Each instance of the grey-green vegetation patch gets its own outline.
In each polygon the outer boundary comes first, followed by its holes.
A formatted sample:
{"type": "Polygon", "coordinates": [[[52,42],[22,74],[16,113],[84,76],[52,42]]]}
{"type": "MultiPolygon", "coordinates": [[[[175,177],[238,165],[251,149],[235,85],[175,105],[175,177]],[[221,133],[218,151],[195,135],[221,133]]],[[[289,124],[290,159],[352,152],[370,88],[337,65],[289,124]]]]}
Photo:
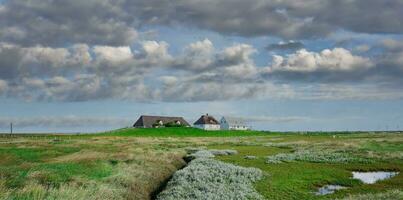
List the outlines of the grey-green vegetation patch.
{"type": "Polygon", "coordinates": [[[283,153],[272,156],[267,157],[266,163],[271,164],[277,164],[286,162],[299,161],[309,162],[322,163],[372,163],[373,161],[367,158],[358,157],[353,155],[346,152],[338,151],[332,152],[334,151],[325,151],[303,150],[297,150],[296,152],[290,153],[283,153]]]}
{"type": "Polygon", "coordinates": [[[187,157],[188,160],[192,160],[198,158],[215,158],[213,157],[218,156],[233,155],[238,154],[238,151],[234,150],[214,150],[216,149],[208,150],[202,149],[198,150],[194,149],[188,150],[189,154],[190,153],[187,157]]]}
{"type": "Polygon", "coordinates": [[[217,156],[232,155],[238,154],[238,151],[229,149],[219,150],[212,149],[210,150],[209,150],[213,155],[217,156]]]}
{"type": "Polygon", "coordinates": [[[201,150],[199,151],[198,151],[187,156],[190,160],[196,159],[199,158],[213,158],[216,156],[209,151],[207,150],[201,150]]]}
{"type": "Polygon", "coordinates": [[[261,179],[263,175],[261,170],[254,168],[249,168],[241,167],[208,158],[199,158],[190,162],[188,166],[183,169],[176,172],[168,183],[166,189],[158,195],[157,199],[162,200],[208,200],[234,199],[243,200],[264,199],[253,187],[253,183],[261,179]]]}
{"type": "Polygon", "coordinates": [[[392,190],[386,192],[380,193],[371,194],[373,193],[355,195],[351,195],[345,198],[338,200],[384,200],[388,199],[389,200],[396,199],[394,200],[403,199],[403,191],[401,190],[392,190]]]}
{"type": "Polygon", "coordinates": [[[257,157],[256,156],[252,156],[248,155],[243,157],[245,158],[243,159],[252,160],[257,159],[257,157]]]}

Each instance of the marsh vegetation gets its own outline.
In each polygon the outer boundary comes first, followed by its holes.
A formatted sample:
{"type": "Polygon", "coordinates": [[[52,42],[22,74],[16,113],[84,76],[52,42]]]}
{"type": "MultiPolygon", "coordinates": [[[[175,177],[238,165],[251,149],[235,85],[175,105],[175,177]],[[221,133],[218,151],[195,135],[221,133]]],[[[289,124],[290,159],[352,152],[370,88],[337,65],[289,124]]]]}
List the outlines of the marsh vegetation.
{"type": "MultiPolygon", "coordinates": [[[[399,173],[389,179],[380,180],[372,184],[366,184],[352,176],[352,172],[401,172],[403,167],[403,133],[360,133],[338,134],[319,133],[315,134],[291,134],[249,132],[221,132],[208,132],[183,128],[160,128],[162,129],[123,130],[94,135],[44,137],[23,136],[10,138],[0,136],[0,199],[153,199],[159,195],[159,199],[169,199],[173,185],[198,188],[213,180],[222,183],[241,181],[247,185],[246,190],[241,190],[236,186],[224,183],[223,191],[243,191],[244,198],[284,199],[403,199],[403,175],[399,173]],[[206,179],[197,179],[196,184],[172,175],[184,167],[182,174],[190,174],[185,169],[199,170],[208,175],[206,179]],[[214,155],[209,158],[204,158],[185,167],[186,163],[183,158],[188,154],[189,149],[193,149],[195,154],[198,150],[205,150],[201,155],[214,155]],[[259,176],[254,176],[238,176],[234,179],[222,177],[218,175],[239,170],[239,174],[243,173],[245,168],[261,172],[259,176]],[[338,185],[346,188],[327,195],[315,195],[318,189],[327,185],[338,185]],[[229,170],[218,171],[213,169],[224,167],[229,170]],[[208,167],[212,171],[206,170],[202,167],[208,167]],[[168,182],[167,187],[161,187],[168,182]]],[[[181,197],[187,197],[188,193],[180,193],[181,197]]],[[[217,191],[209,190],[213,194],[217,191]]]]}

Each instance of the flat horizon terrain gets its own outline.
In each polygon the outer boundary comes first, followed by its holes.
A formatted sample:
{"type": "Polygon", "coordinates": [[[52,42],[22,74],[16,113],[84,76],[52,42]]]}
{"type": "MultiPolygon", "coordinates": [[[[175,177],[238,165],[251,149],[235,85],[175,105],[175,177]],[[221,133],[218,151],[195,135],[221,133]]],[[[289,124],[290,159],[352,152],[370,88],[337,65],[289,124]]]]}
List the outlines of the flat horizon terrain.
{"type": "Polygon", "coordinates": [[[251,131],[206,131],[190,128],[127,129],[128,128],[97,134],[71,135],[0,135],[0,199],[155,199],[159,193],[165,189],[165,184],[176,171],[186,166],[184,159],[188,148],[237,150],[238,154],[217,156],[213,159],[239,166],[257,168],[263,172],[263,177],[253,184],[254,189],[266,199],[398,199],[402,197],[403,183],[403,175],[400,173],[390,179],[379,181],[374,184],[365,184],[352,177],[352,171],[361,171],[365,172],[382,171],[401,172],[403,167],[403,134],[398,132],[394,133],[376,133],[316,132],[307,134],[295,133],[282,133],[251,131]],[[333,184],[347,187],[332,194],[318,196],[314,194],[320,187],[333,184]]]}

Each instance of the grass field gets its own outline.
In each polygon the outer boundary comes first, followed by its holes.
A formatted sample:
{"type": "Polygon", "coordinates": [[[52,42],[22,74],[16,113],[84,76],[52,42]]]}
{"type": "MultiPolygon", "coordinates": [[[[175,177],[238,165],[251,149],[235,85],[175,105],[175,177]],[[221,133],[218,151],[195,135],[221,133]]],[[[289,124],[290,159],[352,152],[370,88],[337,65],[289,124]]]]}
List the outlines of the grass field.
{"type": "Polygon", "coordinates": [[[288,134],[251,131],[216,131],[208,132],[191,128],[161,128],[159,129],[124,129],[93,135],[67,136],[30,136],[0,137],[0,199],[153,199],[172,174],[186,164],[182,159],[186,153],[185,149],[191,147],[201,147],[211,149],[236,149],[239,154],[215,157],[219,160],[241,166],[259,168],[265,173],[264,177],[254,185],[257,191],[267,199],[342,199],[346,198],[377,199],[402,197],[403,185],[403,177],[401,173],[391,179],[378,182],[371,185],[366,185],[352,178],[351,171],[403,171],[403,133],[338,133],[288,134]],[[349,188],[332,194],[323,196],[314,196],[315,189],[327,184],[339,184],[349,188]],[[267,162],[271,159],[278,159],[278,154],[283,155],[278,163],[267,162]],[[255,156],[257,159],[245,159],[245,156],[255,156]],[[302,153],[308,152],[309,156],[302,153]]]}

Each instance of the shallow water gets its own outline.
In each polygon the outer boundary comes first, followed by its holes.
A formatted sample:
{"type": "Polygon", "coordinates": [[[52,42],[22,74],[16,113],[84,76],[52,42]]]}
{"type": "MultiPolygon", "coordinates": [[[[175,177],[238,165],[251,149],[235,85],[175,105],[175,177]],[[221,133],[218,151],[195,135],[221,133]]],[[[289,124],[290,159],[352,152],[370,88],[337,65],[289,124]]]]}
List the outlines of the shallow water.
{"type": "Polygon", "coordinates": [[[381,171],[377,172],[352,172],[354,180],[355,179],[357,179],[362,181],[363,183],[368,184],[373,184],[377,182],[378,181],[388,179],[393,177],[400,173],[398,172],[390,172],[381,171]]]}
{"type": "Polygon", "coordinates": [[[317,195],[324,195],[331,194],[338,190],[345,189],[347,188],[339,185],[326,185],[318,189],[318,191],[314,194],[317,195]]]}

